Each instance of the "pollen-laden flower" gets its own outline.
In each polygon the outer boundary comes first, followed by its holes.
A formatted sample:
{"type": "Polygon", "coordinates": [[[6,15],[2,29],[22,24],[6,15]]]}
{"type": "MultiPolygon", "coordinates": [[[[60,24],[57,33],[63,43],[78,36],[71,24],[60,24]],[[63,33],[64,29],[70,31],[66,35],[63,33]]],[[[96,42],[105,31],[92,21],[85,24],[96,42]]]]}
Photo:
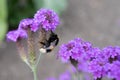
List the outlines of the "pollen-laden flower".
{"type": "Polygon", "coordinates": [[[30,31],[36,32],[38,30],[38,26],[33,26],[33,19],[25,18],[27,19],[24,19],[20,21],[18,29],[24,29],[25,30],[29,28],[32,30],[30,31]]]}
{"type": "Polygon", "coordinates": [[[46,30],[46,31],[51,30],[55,30],[59,23],[59,18],[57,14],[52,10],[48,9],[40,9],[40,11],[39,9],[35,15],[34,14],[34,19],[32,27],[33,25],[35,28],[35,26],[39,27],[40,26],[46,30]]]}
{"type": "Polygon", "coordinates": [[[14,30],[7,33],[7,35],[6,35],[8,40],[10,40],[14,42],[18,41],[18,40],[23,38],[27,38],[27,34],[24,30],[18,29],[19,30],[14,30]]]}

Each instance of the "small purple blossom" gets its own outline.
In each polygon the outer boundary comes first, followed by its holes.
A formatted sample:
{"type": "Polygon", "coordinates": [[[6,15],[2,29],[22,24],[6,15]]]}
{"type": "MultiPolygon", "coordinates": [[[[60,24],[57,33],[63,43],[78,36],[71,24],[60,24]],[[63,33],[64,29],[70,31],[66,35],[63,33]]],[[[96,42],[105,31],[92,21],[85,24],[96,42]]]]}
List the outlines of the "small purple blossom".
{"type": "Polygon", "coordinates": [[[20,21],[18,29],[22,29],[26,30],[26,29],[30,28],[32,32],[33,30],[35,33],[38,29],[38,26],[33,26],[33,19],[32,19],[26,18],[28,19],[24,19],[20,21]]]}
{"type": "Polygon", "coordinates": [[[23,30],[20,29],[16,30],[15,30],[8,32],[6,36],[7,36],[7,39],[12,41],[15,42],[19,39],[22,38],[26,38],[27,37],[27,33],[23,30]]]}
{"type": "Polygon", "coordinates": [[[40,11],[39,9],[35,15],[34,14],[34,19],[33,26],[38,26],[36,27],[42,26],[46,31],[51,30],[55,30],[59,23],[59,18],[57,14],[52,10],[48,9],[40,9],[40,11]]]}
{"type": "Polygon", "coordinates": [[[104,57],[109,58],[109,57],[113,58],[118,55],[117,54],[115,51],[116,48],[111,46],[107,47],[106,47],[103,49],[104,57]]]}
{"type": "Polygon", "coordinates": [[[101,60],[103,59],[94,59],[88,63],[88,72],[91,73],[93,74],[91,75],[93,75],[95,79],[103,77],[105,74],[106,73],[104,69],[105,62],[103,61],[101,60]]]}
{"type": "Polygon", "coordinates": [[[59,54],[58,55],[60,59],[61,57],[62,62],[68,62],[70,58],[71,54],[70,48],[72,48],[72,44],[70,43],[68,44],[64,44],[60,47],[59,54]]]}

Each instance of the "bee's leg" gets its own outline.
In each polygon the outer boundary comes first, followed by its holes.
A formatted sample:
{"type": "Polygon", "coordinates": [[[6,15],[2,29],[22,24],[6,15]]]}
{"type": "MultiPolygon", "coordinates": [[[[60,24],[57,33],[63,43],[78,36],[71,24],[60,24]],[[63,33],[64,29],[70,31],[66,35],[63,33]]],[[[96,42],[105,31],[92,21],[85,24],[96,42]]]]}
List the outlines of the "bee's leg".
{"type": "Polygon", "coordinates": [[[43,45],[45,45],[45,43],[43,42],[39,42],[43,45]]]}
{"type": "Polygon", "coordinates": [[[47,42],[47,40],[43,41],[45,42],[38,42],[45,46],[47,42]]]}

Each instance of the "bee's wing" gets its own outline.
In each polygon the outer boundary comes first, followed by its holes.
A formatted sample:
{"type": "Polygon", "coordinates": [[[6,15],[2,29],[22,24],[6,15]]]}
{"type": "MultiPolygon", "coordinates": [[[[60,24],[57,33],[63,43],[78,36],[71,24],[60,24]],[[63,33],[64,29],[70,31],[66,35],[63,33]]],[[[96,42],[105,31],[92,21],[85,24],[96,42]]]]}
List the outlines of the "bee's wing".
{"type": "Polygon", "coordinates": [[[59,41],[59,39],[54,40],[56,41],[51,42],[51,45],[55,47],[55,45],[56,47],[59,41]]]}

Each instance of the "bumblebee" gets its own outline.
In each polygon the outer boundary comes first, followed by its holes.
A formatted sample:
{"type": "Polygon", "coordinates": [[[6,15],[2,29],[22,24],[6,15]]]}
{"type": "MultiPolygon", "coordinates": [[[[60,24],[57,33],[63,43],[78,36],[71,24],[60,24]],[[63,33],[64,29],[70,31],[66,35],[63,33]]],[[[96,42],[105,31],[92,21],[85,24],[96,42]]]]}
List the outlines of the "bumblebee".
{"type": "Polygon", "coordinates": [[[43,47],[39,49],[41,53],[48,53],[52,51],[58,44],[59,43],[59,39],[57,35],[58,34],[56,34],[52,31],[51,30],[50,36],[47,41],[47,39],[46,38],[45,42],[40,42],[43,46],[43,47]]]}

